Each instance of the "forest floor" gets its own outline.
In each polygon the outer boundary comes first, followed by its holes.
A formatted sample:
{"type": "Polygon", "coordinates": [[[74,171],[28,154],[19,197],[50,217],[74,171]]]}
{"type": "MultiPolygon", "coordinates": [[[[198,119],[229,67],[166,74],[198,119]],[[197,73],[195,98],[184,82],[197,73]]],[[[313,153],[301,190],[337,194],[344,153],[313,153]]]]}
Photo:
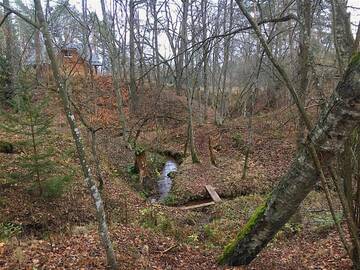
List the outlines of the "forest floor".
{"type": "MultiPolygon", "coordinates": [[[[201,163],[193,165],[189,155],[182,158],[177,171],[173,178],[173,187],[164,204],[151,204],[146,193],[139,190],[136,174],[131,171],[135,155],[124,142],[119,124],[110,77],[99,78],[94,88],[83,87],[80,82],[72,87],[75,100],[87,120],[95,127],[103,127],[98,133],[98,146],[105,186],[102,192],[112,238],[121,269],[329,269],[351,269],[351,260],[347,257],[336,232],[321,189],[312,192],[303,203],[299,212],[300,218],[293,218],[251,264],[244,268],[222,267],[217,264],[217,259],[224,247],[236,234],[278,181],[279,177],[288,169],[295,151],[295,122],[296,112],[291,107],[268,111],[259,110],[253,117],[253,137],[247,177],[242,179],[245,151],[249,142],[248,119],[241,116],[231,116],[221,127],[213,124],[214,115],[210,108],[208,121],[200,121],[201,112],[198,103],[194,103],[194,126],[195,144],[201,163]],[[213,185],[223,201],[212,206],[192,211],[178,207],[211,199],[204,188],[206,184],[213,185]],[[212,146],[216,160],[216,167],[210,163],[208,139],[212,138],[212,146]],[[95,110],[86,104],[96,104],[95,110]]],[[[72,179],[62,196],[54,198],[43,198],[32,194],[30,184],[23,181],[15,182],[8,181],[8,175],[20,170],[17,161],[23,152],[22,146],[16,143],[21,139],[0,131],[0,141],[9,141],[15,145],[15,154],[0,154],[0,269],[105,269],[105,257],[99,241],[92,201],[84,184],[69,130],[58,100],[54,96],[49,113],[55,117],[50,143],[55,149],[54,159],[59,167],[58,175],[71,173],[72,179]]],[[[186,99],[175,95],[171,89],[162,89],[158,91],[145,91],[139,111],[134,116],[125,107],[132,138],[139,130],[137,144],[143,146],[154,169],[159,170],[164,161],[164,153],[176,156],[183,153],[186,139],[186,99]]],[[[89,148],[88,133],[82,128],[85,143],[89,148]]],[[[123,91],[126,106],[128,102],[126,92],[123,91]]]]}

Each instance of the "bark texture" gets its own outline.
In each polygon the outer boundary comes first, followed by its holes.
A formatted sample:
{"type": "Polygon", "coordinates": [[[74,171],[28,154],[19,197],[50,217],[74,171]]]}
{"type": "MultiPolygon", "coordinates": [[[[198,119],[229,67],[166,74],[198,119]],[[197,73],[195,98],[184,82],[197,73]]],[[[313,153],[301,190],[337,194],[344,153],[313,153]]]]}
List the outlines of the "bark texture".
{"type": "Polygon", "coordinates": [[[129,91],[130,95],[131,107],[132,112],[136,112],[137,108],[138,97],[136,91],[136,85],[135,64],[135,5],[136,5],[135,1],[131,0],[129,2],[129,33],[130,31],[129,38],[129,48],[130,58],[129,62],[130,66],[129,65],[130,80],[129,91]]]}
{"type": "Polygon", "coordinates": [[[304,146],[299,150],[287,174],[283,176],[279,183],[272,192],[269,198],[256,212],[238,235],[236,239],[227,246],[220,260],[220,263],[232,265],[244,265],[249,264],[274,236],[296,211],[300,204],[312,189],[314,185],[318,180],[318,172],[313,163],[311,155],[308,151],[307,145],[313,144],[317,149],[319,156],[329,164],[335,159],[337,155],[343,153],[345,143],[351,132],[359,123],[360,119],[360,52],[352,58],[348,68],[333,94],[328,105],[322,112],[316,125],[308,136],[304,146]]]}
{"type": "Polygon", "coordinates": [[[332,9],[333,25],[334,44],[335,46],[338,64],[339,70],[341,74],[343,74],[351,55],[354,43],[354,41],[351,30],[350,15],[346,10],[347,4],[347,0],[331,0],[332,9]]]}
{"type": "Polygon", "coordinates": [[[99,191],[93,178],[86,156],[79,129],[75,120],[74,115],[71,110],[70,103],[66,87],[66,85],[61,77],[59,68],[52,45],[52,40],[47,27],[40,0],[34,0],[38,21],[41,27],[46,49],[49,57],[54,78],[64,109],[69,124],[80,161],[81,168],[85,179],[84,179],[93,200],[95,206],[98,223],[98,228],[102,244],[104,248],[109,266],[113,270],[118,269],[115,253],[110,238],[107,225],[103,202],[99,191]]]}
{"type": "MultiPolygon", "coordinates": [[[[5,99],[8,100],[12,99],[15,94],[16,80],[15,62],[14,51],[14,37],[13,32],[14,34],[11,18],[11,13],[7,18],[4,23],[5,35],[5,50],[8,67],[9,72],[10,76],[10,79],[4,94],[5,99]]],[[[6,6],[10,7],[10,5],[9,0],[3,0],[3,4],[6,6]]],[[[10,12],[5,8],[4,9],[4,13],[10,12]]]]}

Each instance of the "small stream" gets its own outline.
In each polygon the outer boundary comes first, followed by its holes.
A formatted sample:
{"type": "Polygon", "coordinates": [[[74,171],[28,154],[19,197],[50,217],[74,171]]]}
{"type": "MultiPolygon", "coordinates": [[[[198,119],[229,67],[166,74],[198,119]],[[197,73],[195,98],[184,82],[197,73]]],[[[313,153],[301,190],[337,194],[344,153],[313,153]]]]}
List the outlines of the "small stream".
{"type": "Polygon", "coordinates": [[[177,169],[178,165],[174,159],[170,159],[168,160],[167,160],[162,170],[158,180],[157,182],[158,188],[158,192],[159,196],[157,200],[162,201],[169,193],[171,189],[172,185],[172,181],[171,177],[168,176],[169,173],[177,171],[177,169]]]}

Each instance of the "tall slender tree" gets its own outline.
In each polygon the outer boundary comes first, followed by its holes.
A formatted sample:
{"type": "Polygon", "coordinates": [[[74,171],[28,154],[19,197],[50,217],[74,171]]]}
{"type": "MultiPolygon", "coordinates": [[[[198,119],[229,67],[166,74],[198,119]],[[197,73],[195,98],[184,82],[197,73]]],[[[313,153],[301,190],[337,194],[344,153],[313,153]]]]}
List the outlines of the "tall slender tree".
{"type": "Polygon", "coordinates": [[[54,51],[51,36],[49,32],[43,11],[41,1],[39,0],[34,0],[36,12],[39,24],[41,28],[44,39],[45,45],[51,65],[54,78],[64,109],[71,131],[80,161],[81,168],[85,179],[84,179],[93,200],[95,206],[98,222],[98,227],[101,241],[106,253],[108,264],[112,270],[118,269],[115,253],[109,235],[103,203],[101,196],[92,175],[86,156],[80,132],[78,126],[71,108],[66,87],[66,85],[62,79],[61,75],[54,51]]]}

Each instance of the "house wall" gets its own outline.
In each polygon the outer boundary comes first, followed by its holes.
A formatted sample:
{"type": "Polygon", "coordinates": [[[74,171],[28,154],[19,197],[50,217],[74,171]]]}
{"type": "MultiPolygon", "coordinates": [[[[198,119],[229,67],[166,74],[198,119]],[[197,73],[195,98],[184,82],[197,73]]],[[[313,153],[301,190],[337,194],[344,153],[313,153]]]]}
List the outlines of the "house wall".
{"type": "Polygon", "coordinates": [[[72,54],[69,56],[65,55],[65,51],[61,51],[58,55],[59,62],[61,67],[62,67],[63,72],[67,74],[71,73],[71,75],[78,75],[85,76],[85,74],[89,72],[90,66],[79,54],[76,49],[72,50],[67,50],[72,54]]]}

